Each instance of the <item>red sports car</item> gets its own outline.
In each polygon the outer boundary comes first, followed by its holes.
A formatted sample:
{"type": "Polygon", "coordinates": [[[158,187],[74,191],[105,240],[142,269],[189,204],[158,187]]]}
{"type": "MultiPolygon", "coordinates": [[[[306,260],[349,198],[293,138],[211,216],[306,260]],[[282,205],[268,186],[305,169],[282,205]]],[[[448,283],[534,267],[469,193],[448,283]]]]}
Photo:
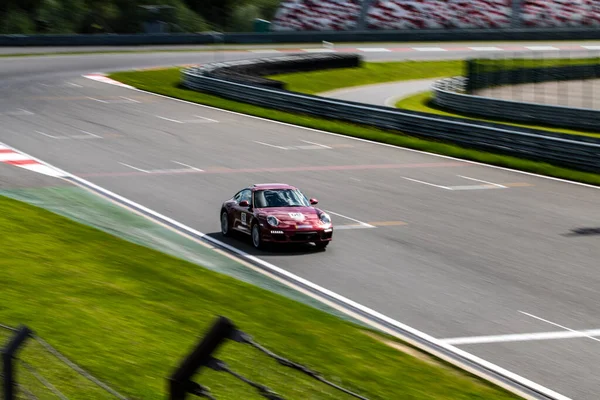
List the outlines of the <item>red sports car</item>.
{"type": "Polygon", "coordinates": [[[315,199],[308,199],[298,188],[285,184],[256,184],[241,190],[230,199],[224,202],[220,211],[221,231],[224,236],[229,236],[233,230],[239,231],[251,236],[254,247],[263,248],[266,243],[314,243],[319,249],[325,249],[332,239],[333,227],[330,216],[320,209],[313,207],[319,202],[315,199]]]}

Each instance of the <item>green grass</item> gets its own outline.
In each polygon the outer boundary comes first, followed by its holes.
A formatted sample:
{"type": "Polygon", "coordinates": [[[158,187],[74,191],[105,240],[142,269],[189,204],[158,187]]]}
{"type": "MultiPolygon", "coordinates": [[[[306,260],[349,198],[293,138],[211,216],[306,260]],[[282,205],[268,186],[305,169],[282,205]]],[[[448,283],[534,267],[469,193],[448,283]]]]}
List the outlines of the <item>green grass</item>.
{"type": "Polygon", "coordinates": [[[398,101],[395,105],[398,108],[409,110],[429,113],[438,115],[465,118],[471,120],[489,122],[499,123],[511,126],[527,128],[544,130],[552,132],[595,137],[600,137],[600,133],[596,132],[573,130],[553,127],[546,125],[535,125],[511,122],[510,120],[497,118],[495,119],[485,118],[473,115],[455,113],[446,110],[437,106],[431,102],[432,98],[432,93],[428,91],[408,96],[398,101]]]}
{"type": "MultiPolygon", "coordinates": [[[[418,356],[396,350],[373,337],[373,333],[321,311],[162,253],[131,243],[33,206],[0,196],[0,270],[0,321],[10,325],[27,324],[40,336],[81,366],[131,399],[165,399],[166,378],[218,315],[228,316],[242,329],[268,348],[321,372],[326,378],[373,399],[478,399],[503,400],[517,397],[422,354],[418,356]]],[[[217,354],[237,371],[272,388],[287,399],[343,399],[348,397],[298,373],[284,368],[247,346],[229,342],[217,354]]],[[[50,356],[30,342],[21,357],[37,368],[54,385],[71,399],[90,399],[109,398],[80,379],[58,362],[48,362],[50,356]]],[[[261,399],[253,390],[225,374],[208,371],[201,374],[200,382],[209,386],[218,399],[261,399]]],[[[33,378],[23,370],[21,381],[34,389],[33,378]]],[[[49,393],[35,392],[41,398],[50,398],[49,393]]]]}
{"type": "Polygon", "coordinates": [[[530,68],[539,67],[549,67],[560,66],[577,65],[600,64],[600,57],[570,58],[544,58],[542,59],[534,57],[524,58],[501,58],[479,58],[475,60],[477,65],[486,72],[499,71],[510,69],[530,68]]]}
{"type": "Polygon", "coordinates": [[[180,87],[180,68],[171,68],[162,70],[144,71],[129,71],[110,74],[111,78],[144,90],[201,104],[297,125],[369,140],[470,160],[570,180],[596,185],[600,185],[600,175],[568,169],[544,163],[526,160],[508,156],[489,153],[463,148],[455,145],[421,139],[409,136],[396,131],[388,131],[367,126],[279,111],[256,106],[186,89],[180,87]]]}
{"type": "Polygon", "coordinates": [[[458,60],[454,61],[426,61],[386,62],[363,63],[361,68],[348,68],[309,72],[273,75],[267,77],[286,83],[286,89],[302,93],[311,94],[321,93],[342,88],[397,81],[417,79],[440,78],[463,74],[463,61],[458,60]]]}

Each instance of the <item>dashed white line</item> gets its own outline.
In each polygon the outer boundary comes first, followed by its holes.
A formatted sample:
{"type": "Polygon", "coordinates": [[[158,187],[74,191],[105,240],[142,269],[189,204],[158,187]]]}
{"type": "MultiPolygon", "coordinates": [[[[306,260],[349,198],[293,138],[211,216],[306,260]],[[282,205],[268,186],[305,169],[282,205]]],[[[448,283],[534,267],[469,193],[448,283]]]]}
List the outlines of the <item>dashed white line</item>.
{"type": "Polygon", "coordinates": [[[119,96],[122,98],[129,101],[136,103],[141,103],[141,102],[134,99],[128,98],[129,97],[119,96]]]}
{"type": "Polygon", "coordinates": [[[495,186],[501,188],[507,188],[506,186],[482,180],[469,177],[460,175],[457,175],[460,177],[469,180],[476,181],[484,183],[495,186]]]}
{"type": "Polygon", "coordinates": [[[91,97],[88,96],[87,98],[91,100],[103,103],[109,103],[106,101],[102,100],[91,97]]]}
{"type": "Polygon", "coordinates": [[[254,53],[263,54],[280,53],[280,51],[279,50],[263,49],[251,49],[250,52],[254,53]]]}
{"type": "Polygon", "coordinates": [[[34,131],[39,134],[50,138],[59,140],[62,139],[69,139],[69,137],[65,136],[56,136],[45,133],[41,131],[36,131],[38,130],[34,131]]]}
{"type": "Polygon", "coordinates": [[[365,52],[391,52],[391,50],[390,49],[382,48],[357,48],[358,51],[365,52]]]}
{"type": "Polygon", "coordinates": [[[431,186],[436,187],[447,190],[453,190],[452,188],[444,186],[434,184],[418,180],[406,177],[403,177],[403,180],[404,179],[422,184],[431,186]]]}
{"type": "Polygon", "coordinates": [[[174,163],[190,168],[190,169],[202,172],[204,172],[204,170],[188,165],[177,161],[171,161],[174,163]]]}
{"type": "Polygon", "coordinates": [[[301,140],[302,142],[310,144],[324,148],[328,149],[332,149],[332,147],[321,144],[314,142],[303,140],[301,140]]]}
{"type": "Polygon", "coordinates": [[[150,171],[144,170],[130,165],[125,163],[119,162],[119,164],[120,164],[135,170],[146,173],[150,173],[150,171]]]}
{"type": "Polygon", "coordinates": [[[551,46],[525,46],[526,49],[534,51],[540,51],[555,50],[559,50],[558,48],[551,46]]]}
{"type": "Polygon", "coordinates": [[[349,220],[357,223],[362,226],[366,228],[375,228],[375,226],[369,224],[350,217],[328,210],[325,210],[326,212],[349,220]]]}
{"type": "Polygon", "coordinates": [[[288,150],[288,148],[280,146],[270,144],[258,141],[254,141],[254,143],[260,144],[266,146],[280,149],[284,150],[288,150]]]}
{"type": "Polygon", "coordinates": [[[158,118],[172,122],[183,124],[184,122],[177,120],[165,117],[159,116],[155,116],[158,118]]]}
{"type": "Polygon", "coordinates": [[[443,48],[437,47],[416,47],[411,49],[424,52],[432,51],[430,52],[444,52],[448,50],[443,48]]]}
{"type": "Polygon", "coordinates": [[[496,47],[469,47],[469,49],[476,51],[503,51],[503,49],[496,47]]]}

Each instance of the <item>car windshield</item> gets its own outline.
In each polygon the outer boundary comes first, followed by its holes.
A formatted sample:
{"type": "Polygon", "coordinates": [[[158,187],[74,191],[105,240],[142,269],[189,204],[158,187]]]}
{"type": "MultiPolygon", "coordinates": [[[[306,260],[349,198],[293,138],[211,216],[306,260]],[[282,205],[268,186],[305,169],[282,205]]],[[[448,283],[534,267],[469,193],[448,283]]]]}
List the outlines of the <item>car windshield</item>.
{"type": "Polygon", "coordinates": [[[306,197],[297,189],[276,189],[272,190],[264,190],[256,191],[254,195],[255,197],[255,208],[281,207],[311,206],[306,197]]]}

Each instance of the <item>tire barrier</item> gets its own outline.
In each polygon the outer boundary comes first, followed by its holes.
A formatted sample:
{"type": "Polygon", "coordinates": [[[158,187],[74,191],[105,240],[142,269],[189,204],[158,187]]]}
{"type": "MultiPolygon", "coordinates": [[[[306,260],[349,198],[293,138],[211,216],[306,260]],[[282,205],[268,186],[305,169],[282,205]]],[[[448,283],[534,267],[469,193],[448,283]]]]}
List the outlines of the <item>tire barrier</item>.
{"type": "Polygon", "coordinates": [[[362,103],[338,100],[296,93],[285,90],[246,84],[211,77],[202,72],[202,68],[194,67],[182,70],[182,85],[187,88],[212,94],[226,98],[278,110],[305,114],[376,127],[382,129],[397,131],[431,140],[438,140],[456,144],[464,147],[505,154],[590,172],[600,172],[600,139],[591,137],[575,136],[530,129],[511,127],[505,125],[466,120],[459,118],[436,116],[424,113],[394,109],[389,107],[367,105],[362,103]]]}
{"type": "Polygon", "coordinates": [[[360,56],[355,54],[307,54],[305,55],[294,55],[282,57],[235,61],[212,64],[208,64],[197,69],[196,71],[208,77],[251,85],[257,85],[281,89],[286,86],[283,82],[266,78],[263,76],[286,73],[316,71],[329,69],[359,67],[362,60],[360,56]]]}

